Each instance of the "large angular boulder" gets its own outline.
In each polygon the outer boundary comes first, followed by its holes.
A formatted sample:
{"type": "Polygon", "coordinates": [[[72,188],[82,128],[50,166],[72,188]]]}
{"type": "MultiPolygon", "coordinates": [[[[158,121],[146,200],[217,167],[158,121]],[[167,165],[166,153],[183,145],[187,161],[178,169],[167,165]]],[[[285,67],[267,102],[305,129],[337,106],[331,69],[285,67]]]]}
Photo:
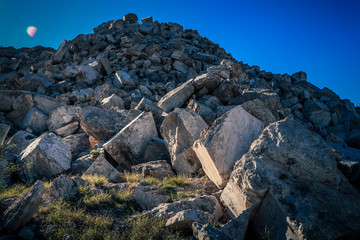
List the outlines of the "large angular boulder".
{"type": "Polygon", "coordinates": [[[82,109],[81,120],[81,126],[84,131],[98,140],[108,140],[121,130],[142,112],[138,110],[125,110],[115,111],[107,110],[95,107],[86,107],[82,109]]]}
{"type": "Polygon", "coordinates": [[[194,150],[201,163],[203,169],[207,175],[219,188],[223,188],[229,179],[231,172],[236,161],[238,160],[248,151],[251,144],[261,133],[264,128],[264,124],[259,120],[244,110],[241,106],[237,106],[226,113],[215,121],[212,126],[203,132],[201,138],[194,143],[194,150]]]}
{"type": "Polygon", "coordinates": [[[241,105],[246,111],[264,123],[266,126],[276,121],[275,117],[273,115],[269,109],[264,105],[262,101],[258,99],[253,99],[255,100],[249,101],[241,105]]]}
{"type": "Polygon", "coordinates": [[[77,81],[81,83],[81,82],[85,82],[89,85],[92,85],[100,79],[101,74],[89,65],[80,65],[78,69],[77,81]]]}
{"type": "Polygon", "coordinates": [[[38,210],[41,204],[42,200],[42,196],[45,190],[43,182],[37,181],[28,192],[24,193],[13,202],[4,213],[2,220],[5,229],[9,232],[13,232],[21,226],[27,224],[38,210]]]}
{"type": "Polygon", "coordinates": [[[157,136],[157,131],[153,117],[151,112],[143,112],[124,128],[107,142],[103,146],[106,152],[108,152],[115,161],[122,165],[129,167],[129,164],[132,165],[135,163],[140,163],[145,152],[146,148],[153,138],[157,136]]]}
{"type": "Polygon", "coordinates": [[[163,111],[168,112],[169,112],[178,107],[180,107],[185,104],[185,103],[190,97],[194,92],[194,88],[191,81],[189,81],[169,92],[164,96],[162,97],[158,103],[158,105],[163,111]]]}
{"type": "Polygon", "coordinates": [[[100,155],[97,158],[91,165],[83,174],[84,175],[97,175],[104,176],[110,179],[116,178],[118,176],[119,172],[115,169],[113,165],[108,162],[104,155],[104,154],[103,150],[100,155]]]}
{"type": "Polygon", "coordinates": [[[15,154],[18,155],[29,145],[35,140],[36,136],[25,131],[20,130],[13,135],[7,143],[13,146],[9,149],[10,152],[15,154]]]}
{"type": "Polygon", "coordinates": [[[50,179],[51,177],[69,169],[71,165],[71,151],[69,145],[63,142],[61,138],[57,136],[53,133],[44,133],[30,144],[22,153],[17,160],[17,164],[18,164],[20,168],[19,173],[21,179],[25,182],[30,183],[34,183],[36,180],[45,178],[50,179]]]}
{"type": "Polygon", "coordinates": [[[62,198],[65,200],[71,200],[78,194],[79,190],[78,190],[76,182],[71,178],[65,175],[62,175],[54,179],[50,187],[46,190],[46,194],[48,198],[49,197],[56,199],[62,198]]]}
{"type": "Polygon", "coordinates": [[[302,113],[305,119],[312,123],[315,127],[323,128],[329,126],[331,121],[331,114],[327,106],[323,103],[316,99],[306,100],[302,109],[302,113]]]}
{"type": "Polygon", "coordinates": [[[64,138],[63,137],[63,142],[67,143],[70,147],[72,158],[72,160],[75,160],[78,156],[80,153],[88,151],[90,147],[89,138],[87,134],[85,133],[80,133],[78,134],[70,135],[64,138]]]}
{"type": "Polygon", "coordinates": [[[135,188],[134,193],[134,198],[141,208],[145,210],[149,210],[152,209],[162,203],[166,203],[170,201],[170,197],[166,191],[157,186],[154,186],[150,183],[145,181],[141,181],[135,188]]]}
{"type": "Polygon", "coordinates": [[[180,174],[191,174],[196,173],[201,166],[192,148],[192,144],[199,138],[201,133],[207,126],[207,125],[201,117],[191,109],[183,109],[177,108],[172,112],[166,116],[160,128],[161,134],[165,142],[167,148],[170,154],[172,165],[176,172],[180,174]]]}
{"type": "Polygon", "coordinates": [[[230,180],[221,194],[221,200],[226,207],[231,218],[235,218],[248,209],[256,235],[261,238],[265,228],[271,231],[271,239],[356,239],[360,230],[360,194],[349,183],[336,167],[337,163],[341,155],[328,146],[321,137],[310,131],[298,122],[289,118],[269,125],[252,145],[248,153],[243,156],[234,167],[230,180]]]}
{"type": "Polygon", "coordinates": [[[47,115],[35,107],[32,107],[28,112],[24,119],[23,118],[22,127],[24,129],[29,128],[33,130],[33,131],[37,133],[41,133],[47,130],[47,125],[48,115],[47,115]]]}
{"type": "Polygon", "coordinates": [[[33,99],[34,103],[35,106],[44,113],[48,115],[52,113],[51,112],[55,110],[61,106],[61,102],[58,101],[50,97],[42,95],[34,95],[33,99]]]}

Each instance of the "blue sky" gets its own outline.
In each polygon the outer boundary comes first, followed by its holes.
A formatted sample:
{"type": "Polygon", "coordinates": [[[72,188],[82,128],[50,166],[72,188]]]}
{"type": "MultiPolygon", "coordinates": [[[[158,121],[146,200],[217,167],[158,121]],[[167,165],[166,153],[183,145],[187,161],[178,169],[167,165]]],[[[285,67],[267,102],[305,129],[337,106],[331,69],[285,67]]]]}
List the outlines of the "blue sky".
{"type": "Polygon", "coordinates": [[[360,68],[360,0],[354,0],[311,1],[305,0],[271,1],[267,0],[249,1],[231,1],[227,0],[217,1],[191,1],[187,0],[179,1],[138,1],[75,0],[71,1],[37,0],[30,1],[0,0],[0,46],[29,47],[39,45],[57,48],[63,39],[70,40],[80,34],[92,33],[92,29],[103,22],[122,18],[126,13],[133,12],[140,18],[151,16],[160,22],[177,22],[186,28],[197,29],[200,34],[219,44],[229,52],[238,60],[254,65],[260,66],[262,70],[270,71],[274,73],[293,73],[301,70],[308,73],[308,81],[321,88],[328,87],[341,97],[350,99],[355,105],[360,106],[360,76],[358,72],[360,68]],[[27,26],[34,26],[39,29],[33,38],[29,37],[26,33],[27,26]]]}

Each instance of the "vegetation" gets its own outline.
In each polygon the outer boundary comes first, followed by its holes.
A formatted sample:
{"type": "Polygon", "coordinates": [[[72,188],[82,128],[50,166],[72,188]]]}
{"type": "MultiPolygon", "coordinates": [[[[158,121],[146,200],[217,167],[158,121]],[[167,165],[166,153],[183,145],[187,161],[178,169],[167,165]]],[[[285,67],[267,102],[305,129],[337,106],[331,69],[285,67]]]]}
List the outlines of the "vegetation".
{"type": "Polygon", "coordinates": [[[100,187],[98,186],[103,186],[108,180],[105,176],[97,175],[84,175],[83,174],[82,179],[89,183],[93,186],[100,187]]]}
{"type": "Polygon", "coordinates": [[[0,199],[7,197],[18,196],[19,196],[28,191],[31,187],[23,184],[15,184],[10,187],[7,187],[7,188],[3,186],[0,188],[0,199]]]}
{"type": "Polygon", "coordinates": [[[91,159],[94,161],[97,159],[100,154],[101,150],[102,149],[95,149],[90,152],[91,156],[91,159]]]}

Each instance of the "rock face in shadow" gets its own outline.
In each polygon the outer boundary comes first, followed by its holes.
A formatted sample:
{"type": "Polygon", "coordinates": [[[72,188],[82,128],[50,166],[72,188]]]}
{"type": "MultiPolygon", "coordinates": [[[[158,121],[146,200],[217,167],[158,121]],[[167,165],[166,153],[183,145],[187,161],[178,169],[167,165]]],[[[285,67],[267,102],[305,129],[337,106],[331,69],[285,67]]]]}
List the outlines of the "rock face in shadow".
{"type": "Polygon", "coordinates": [[[286,119],[269,125],[252,145],[248,153],[243,156],[236,164],[229,181],[221,195],[221,200],[226,207],[231,217],[236,217],[246,210],[250,209],[250,218],[253,222],[256,233],[261,237],[265,228],[271,229],[272,239],[287,239],[291,236],[295,239],[337,239],[343,237],[351,239],[358,235],[360,228],[360,195],[349,183],[336,167],[337,161],[342,156],[325,143],[318,135],[311,132],[295,120],[286,119]]]}
{"type": "Polygon", "coordinates": [[[30,190],[19,197],[17,199],[14,203],[12,203],[4,213],[2,220],[4,227],[8,232],[12,232],[19,228],[19,227],[28,223],[35,213],[36,213],[42,202],[42,196],[45,190],[44,185],[42,181],[37,181],[30,190]]]}

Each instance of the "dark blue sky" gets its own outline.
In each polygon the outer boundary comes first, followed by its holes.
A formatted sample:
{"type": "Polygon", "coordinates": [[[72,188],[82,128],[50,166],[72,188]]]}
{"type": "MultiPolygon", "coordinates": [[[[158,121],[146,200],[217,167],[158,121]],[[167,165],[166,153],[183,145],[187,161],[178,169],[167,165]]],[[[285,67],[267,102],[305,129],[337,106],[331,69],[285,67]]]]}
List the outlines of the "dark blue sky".
{"type": "Polygon", "coordinates": [[[347,98],[360,107],[360,96],[359,92],[360,82],[360,0],[309,1],[305,0],[271,1],[267,0],[257,1],[232,1],[226,0],[218,1],[204,0],[162,1],[139,1],[119,0],[115,1],[97,0],[77,1],[31,0],[0,0],[0,46],[29,47],[40,45],[57,48],[63,39],[71,40],[79,34],[92,33],[92,29],[103,22],[122,18],[124,14],[131,12],[136,13],[140,19],[144,17],[151,16],[160,22],[177,22],[186,28],[197,29],[201,35],[206,37],[223,47],[238,60],[260,66],[262,70],[270,71],[274,73],[293,73],[301,70],[308,73],[308,81],[321,88],[326,86],[335,92],[342,98],[347,98]],[[33,38],[26,34],[27,26],[34,26],[39,29],[33,38]]]}

